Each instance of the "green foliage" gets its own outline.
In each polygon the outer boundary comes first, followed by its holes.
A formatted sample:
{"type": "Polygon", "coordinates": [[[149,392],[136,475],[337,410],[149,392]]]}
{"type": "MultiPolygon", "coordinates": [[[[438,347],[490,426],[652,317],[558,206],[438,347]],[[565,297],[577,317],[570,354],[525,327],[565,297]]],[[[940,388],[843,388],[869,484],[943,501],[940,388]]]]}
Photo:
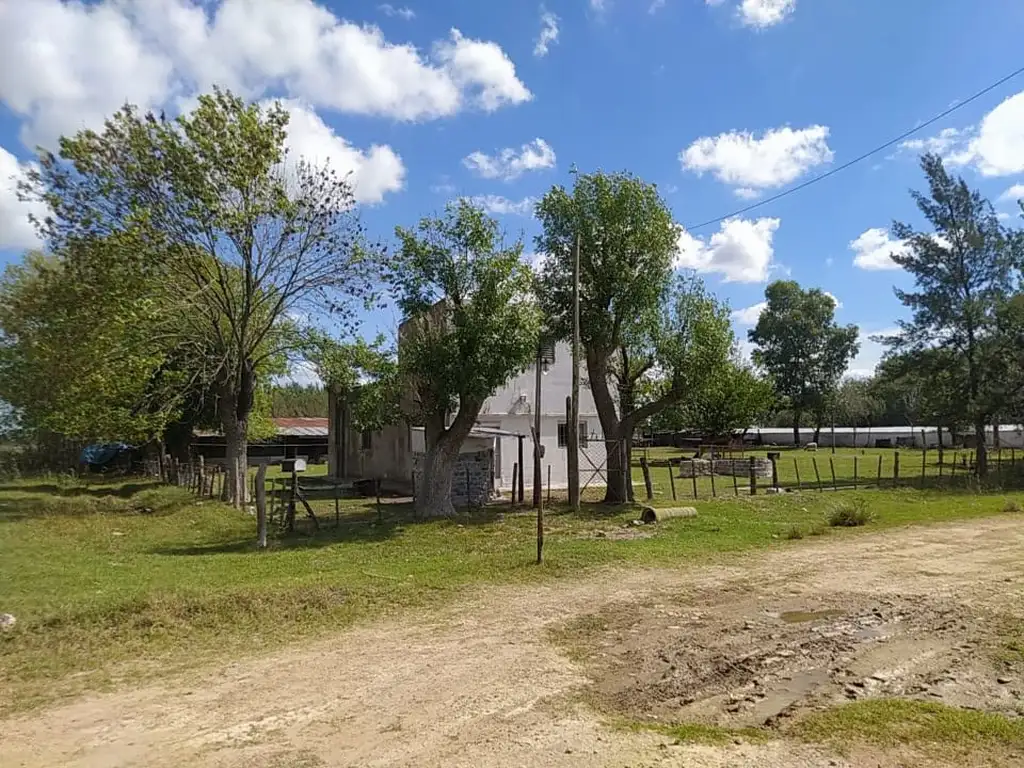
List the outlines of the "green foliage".
{"type": "MultiPolygon", "coordinates": [[[[87,131],[61,139],[59,154],[43,153],[24,190],[42,200],[53,213],[39,226],[52,252],[69,262],[79,248],[102,248],[105,261],[117,276],[137,275],[146,282],[143,292],[127,292],[150,309],[149,338],[174,350],[175,368],[188,384],[214,392],[218,417],[227,440],[233,497],[241,495],[246,433],[257,402],[270,403],[262,388],[269,372],[302,343],[291,314],[325,299],[341,323],[351,319],[346,300],[369,296],[371,272],[349,182],[331,170],[288,159],[284,146],[288,113],[279,103],[265,107],[217,90],[199,98],[196,108],[172,121],[125,106],[106,121],[102,132],[87,131]]],[[[103,292],[91,291],[87,304],[111,302],[103,292]]],[[[152,377],[167,371],[147,361],[152,377]]],[[[127,290],[135,284],[125,277],[127,290]]]]}
{"type": "Polygon", "coordinates": [[[349,344],[343,344],[321,334],[310,332],[308,336],[306,354],[329,389],[333,389],[347,404],[354,428],[378,430],[387,425],[396,423],[401,417],[398,365],[394,352],[386,347],[382,335],[370,343],[360,338],[349,344]]]}
{"type": "Polygon", "coordinates": [[[827,405],[850,361],[858,351],[858,328],[852,324],[841,328],[834,320],[835,300],[819,289],[802,289],[795,281],[775,281],[765,291],[767,307],[761,314],[757,324],[747,335],[755,347],[753,355],[754,362],[769,374],[779,397],[786,399],[794,415],[794,430],[798,429],[801,413],[812,411],[821,414],[827,405]]]}
{"type": "Polygon", "coordinates": [[[844,380],[838,387],[834,396],[834,415],[837,424],[856,427],[871,426],[878,424],[885,404],[877,396],[873,380],[865,379],[849,378],[844,380]]]}
{"type": "Polygon", "coordinates": [[[415,229],[396,228],[401,248],[389,277],[404,315],[412,322],[402,329],[400,365],[404,379],[414,382],[419,395],[409,415],[419,423],[433,419],[456,407],[478,406],[509,378],[525,370],[536,354],[540,317],[532,298],[532,276],[528,267],[521,262],[522,243],[506,247],[500,244],[497,222],[466,201],[449,204],[443,217],[422,219],[415,229]]]}
{"type": "Polygon", "coordinates": [[[866,500],[859,498],[853,499],[844,499],[833,504],[826,517],[828,524],[832,527],[857,527],[864,526],[873,521],[874,515],[868,508],[866,500]]]}
{"type": "MultiPolygon", "coordinates": [[[[940,359],[948,368],[949,377],[941,392],[948,398],[939,410],[961,412],[979,433],[994,416],[1015,408],[1024,386],[1020,346],[1024,317],[1012,299],[1021,279],[1022,236],[1006,232],[988,201],[959,178],[950,176],[938,155],[925,154],[920,161],[929,183],[929,194],[911,193],[933,232],[923,232],[903,223],[893,224],[893,236],[908,243],[907,252],[894,254],[892,258],[915,279],[915,291],[896,290],[897,297],[911,312],[911,320],[900,322],[900,331],[890,342],[894,352],[940,359]]],[[[978,454],[978,473],[983,476],[987,468],[983,439],[978,454]]]]}
{"type": "Polygon", "coordinates": [[[328,414],[328,401],[327,390],[319,386],[308,386],[294,383],[272,385],[270,389],[270,395],[271,399],[270,410],[272,417],[317,417],[326,418],[328,414]]]}

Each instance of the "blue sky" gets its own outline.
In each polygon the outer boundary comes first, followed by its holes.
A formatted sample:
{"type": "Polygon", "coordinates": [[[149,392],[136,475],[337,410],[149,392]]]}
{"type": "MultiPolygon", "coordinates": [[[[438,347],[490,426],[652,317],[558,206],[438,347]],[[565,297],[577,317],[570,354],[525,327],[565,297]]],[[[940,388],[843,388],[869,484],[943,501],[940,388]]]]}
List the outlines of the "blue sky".
{"type": "MultiPolygon", "coordinates": [[[[10,181],[32,158],[31,147],[98,121],[125,100],[174,112],[215,82],[257,99],[282,97],[293,111],[293,150],[354,171],[366,225],[378,237],[440,209],[451,196],[477,196],[495,210],[510,238],[522,235],[530,252],[537,225],[528,213],[531,201],[556,183],[568,183],[572,163],[585,171],[627,169],[658,185],[683,226],[716,218],[826,171],[920,123],[1019,67],[1024,3],[1014,0],[554,0],[539,3],[507,0],[411,0],[393,3],[296,0],[98,0],[86,3],[51,0],[0,0],[0,263],[15,260],[33,241],[10,181]]],[[[907,189],[923,185],[915,158],[922,148],[934,148],[1008,214],[1016,212],[1014,185],[1024,184],[1024,80],[1022,75],[914,137],[915,143],[882,153],[828,180],[729,222],[684,233],[679,262],[703,271],[710,286],[736,309],[741,338],[769,279],[786,276],[832,293],[841,304],[837,316],[872,333],[889,328],[902,311],[891,289],[908,281],[885,257],[895,247],[884,231],[894,218],[919,222],[907,189]]],[[[868,341],[853,369],[867,373],[878,358],[878,347],[868,341]]],[[[393,311],[367,317],[366,332],[394,325],[393,311]]]]}

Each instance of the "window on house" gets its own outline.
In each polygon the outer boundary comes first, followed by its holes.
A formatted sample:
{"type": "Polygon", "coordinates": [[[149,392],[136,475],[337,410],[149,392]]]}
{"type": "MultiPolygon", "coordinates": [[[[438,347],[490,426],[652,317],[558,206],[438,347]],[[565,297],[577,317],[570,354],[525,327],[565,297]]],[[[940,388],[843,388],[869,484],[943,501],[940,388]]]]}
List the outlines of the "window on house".
{"type": "Polygon", "coordinates": [[[363,430],[361,434],[361,450],[372,450],[372,444],[373,430],[363,430]]]}
{"type": "MultiPolygon", "coordinates": [[[[567,423],[559,423],[557,426],[557,441],[558,447],[567,447],[567,423]]],[[[582,421],[578,425],[579,435],[580,447],[586,447],[588,443],[588,436],[587,423],[582,421]]]]}

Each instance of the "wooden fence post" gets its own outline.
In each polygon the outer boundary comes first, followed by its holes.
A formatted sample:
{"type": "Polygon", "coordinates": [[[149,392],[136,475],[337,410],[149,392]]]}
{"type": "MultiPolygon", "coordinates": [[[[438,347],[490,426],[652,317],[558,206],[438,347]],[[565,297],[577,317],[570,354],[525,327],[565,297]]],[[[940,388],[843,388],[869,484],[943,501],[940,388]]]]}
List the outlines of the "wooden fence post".
{"type": "Polygon", "coordinates": [[[777,467],[777,460],[773,457],[770,458],[772,473],[772,479],[773,487],[777,492],[779,488],[778,474],[777,467]]]}
{"type": "Polygon", "coordinates": [[[675,482],[673,468],[671,460],[669,460],[668,465],[668,470],[670,481],[671,492],[673,501],[677,501],[677,495],[675,482]]]}
{"type": "Polygon", "coordinates": [[[894,456],[894,473],[893,486],[894,488],[898,487],[900,466],[900,454],[897,449],[894,456]]]}
{"type": "Polygon", "coordinates": [[[795,473],[797,484],[798,490],[802,491],[802,484],[800,474],[798,461],[795,456],[793,459],[795,473]]]}
{"type": "Polygon", "coordinates": [[[880,453],[878,457],[877,470],[877,475],[876,480],[878,488],[881,489],[882,487],[882,477],[883,461],[883,457],[880,453]]]}
{"type": "Polygon", "coordinates": [[[712,497],[716,498],[717,494],[716,489],[715,473],[714,462],[713,456],[710,460],[710,478],[712,493],[712,497]]]}
{"type": "Polygon", "coordinates": [[[817,458],[812,456],[812,463],[814,470],[818,488],[819,492],[823,492],[822,483],[816,459],[817,458]]]}
{"type": "Polygon", "coordinates": [[[696,499],[698,498],[697,482],[697,477],[695,459],[691,459],[691,474],[692,482],[693,498],[696,499]]]}
{"type": "Polygon", "coordinates": [[[518,490],[518,501],[520,504],[524,503],[525,492],[524,477],[524,438],[521,434],[518,438],[518,461],[519,467],[518,490]]]}
{"type": "Polygon", "coordinates": [[[201,453],[198,458],[198,479],[196,492],[198,496],[202,497],[204,495],[205,485],[205,458],[201,453]]]}
{"type": "Polygon", "coordinates": [[[832,480],[832,483],[834,491],[838,490],[837,482],[834,464],[834,457],[830,455],[829,458],[829,462],[832,480]]]}
{"type": "Polygon", "coordinates": [[[256,482],[255,497],[257,517],[257,548],[263,551],[267,546],[267,513],[266,490],[266,481],[267,463],[261,463],[258,468],[256,476],[256,482]]]}
{"type": "Polygon", "coordinates": [[[645,487],[646,497],[648,501],[653,500],[653,490],[648,461],[646,455],[640,456],[640,463],[645,487]]]}
{"type": "Polygon", "coordinates": [[[551,465],[549,464],[547,468],[547,502],[549,506],[551,503],[551,465]]]}
{"type": "Polygon", "coordinates": [[[734,458],[730,460],[731,473],[733,482],[734,490],[734,496],[739,496],[738,485],[737,472],[737,468],[736,459],[734,458]]]}
{"type": "Polygon", "coordinates": [[[520,465],[514,462],[513,467],[512,484],[511,499],[513,506],[516,502],[517,488],[519,467],[520,465]]]}
{"type": "Polygon", "coordinates": [[[749,474],[750,494],[751,496],[756,495],[757,489],[756,462],[754,457],[750,457],[749,462],[749,474]]]}

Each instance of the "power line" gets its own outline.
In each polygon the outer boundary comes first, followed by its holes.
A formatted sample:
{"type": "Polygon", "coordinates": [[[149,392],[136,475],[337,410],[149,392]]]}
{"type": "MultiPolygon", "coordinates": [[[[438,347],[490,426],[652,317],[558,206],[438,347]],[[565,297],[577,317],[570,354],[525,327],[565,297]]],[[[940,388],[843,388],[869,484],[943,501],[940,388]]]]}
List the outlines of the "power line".
{"type": "Polygon", "coordinates": [[[839,166],[784,191],[725,215],[685,228],[689,231],[697,230],[743,214],[774,202],[826,179],[900,142],[927,127],[939,121],[1006,83],[1024,72],[1024,67],[1021,67],[997,81],[921,124],[839,166]]]}

